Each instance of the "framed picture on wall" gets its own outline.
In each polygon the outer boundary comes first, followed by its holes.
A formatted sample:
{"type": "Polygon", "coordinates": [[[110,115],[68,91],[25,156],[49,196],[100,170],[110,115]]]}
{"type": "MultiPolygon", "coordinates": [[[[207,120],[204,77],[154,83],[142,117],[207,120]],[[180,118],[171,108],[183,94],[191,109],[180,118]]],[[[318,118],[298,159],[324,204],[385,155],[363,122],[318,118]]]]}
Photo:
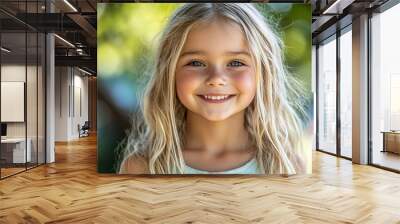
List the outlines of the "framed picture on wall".
{"type": "Polygon", "coordinates": [[[150,3],[106,3],[98,5],[98,86],[99,90],[98,113],[98,172],[113,172],[123,174],[294,174],[311,172],[312,113],[313,97],[311,90],[311,8],[306,4],[227,3],[170,3],[166,4],[150,3]]]}

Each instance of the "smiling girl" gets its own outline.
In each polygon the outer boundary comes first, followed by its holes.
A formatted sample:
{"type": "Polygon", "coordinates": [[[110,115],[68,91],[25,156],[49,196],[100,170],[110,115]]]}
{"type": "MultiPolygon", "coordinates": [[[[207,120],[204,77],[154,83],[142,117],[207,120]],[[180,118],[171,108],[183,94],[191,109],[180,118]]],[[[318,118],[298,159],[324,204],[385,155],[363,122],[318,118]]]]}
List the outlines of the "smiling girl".
{"type": "Polygon", "coordinates": [[[252,4],[234,3],[192,3],[184,5],[174,13],[163,33],[157,54],[155,70],[147,87],[143,102],[144,132],[138,133],[134,129],[128,138],[125,155],[119,171],[123,174],[273,174],[292,174],[304,172],[303,154],[300,146],[301,130],[294,106],[288,100],[292,87],[282,59],[282,43],[262,16],[252,4]]]}

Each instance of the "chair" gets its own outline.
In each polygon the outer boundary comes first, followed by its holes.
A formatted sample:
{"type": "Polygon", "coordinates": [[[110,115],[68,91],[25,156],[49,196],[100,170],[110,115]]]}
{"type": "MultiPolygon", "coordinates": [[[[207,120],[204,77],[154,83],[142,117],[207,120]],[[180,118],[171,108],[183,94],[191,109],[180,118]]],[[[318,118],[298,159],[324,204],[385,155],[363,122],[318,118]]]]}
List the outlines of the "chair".
{"type": "Polygon", "coordinates": [[[84,125],[80,127],[79,123],[78,126],[79,138],[83,137],[87,137],[89,134],[90,124],[89,126],[89,121],[85,121],[84,125]]]}

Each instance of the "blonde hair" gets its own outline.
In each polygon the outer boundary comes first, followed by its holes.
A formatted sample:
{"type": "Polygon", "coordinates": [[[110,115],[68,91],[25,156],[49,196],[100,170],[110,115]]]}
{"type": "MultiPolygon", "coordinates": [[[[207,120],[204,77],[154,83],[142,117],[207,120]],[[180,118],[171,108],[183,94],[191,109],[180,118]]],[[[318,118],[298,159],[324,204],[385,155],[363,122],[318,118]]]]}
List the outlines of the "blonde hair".
{"type": "MultiPolygon", "coordinates": [[[[304,169],[302,159],[300,122],[295,109],[298,105],[289,103],[289,98],[299,96],[298,92],[291,81],[283,61],[282,50],[283,46],[282,42],[265,19],[252,4],[222,3],[188,3],[179,8],[170,19],[161,37],[156,59],[155,71],[151,77],[144,95],[142,110],[145,124],[141,130],[133,129],[127,139],[125,158],[132,155],[144,157],[148,163],[148,169],[151,174],[183,174],[185,165],[182,152],[186,110],[177,98],[175,84],[175,69],[179,56],[191,27],[199,22],[211,19],[222,18],[230,20],[240,25],[249,45],[256,67],[256,75],[257,87],[255,99],[246,110],[245,121],[245,126],[251,137],[256,149],[256,157],[260,170],[266,174],[294,174],[304,169]]],[[[134,126],[139,126],[140,118],[135,120],[134,126]]]]}

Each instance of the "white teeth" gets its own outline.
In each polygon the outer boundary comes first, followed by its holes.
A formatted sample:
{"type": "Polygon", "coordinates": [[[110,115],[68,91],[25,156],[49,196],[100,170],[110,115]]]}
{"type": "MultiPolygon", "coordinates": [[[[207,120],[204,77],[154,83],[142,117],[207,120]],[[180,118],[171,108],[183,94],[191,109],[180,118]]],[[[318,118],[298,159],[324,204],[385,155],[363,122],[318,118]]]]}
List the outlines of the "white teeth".
{"type": "Polygon", "coordinates": [[[213,96],[205,95],[203,96],[207,99],[216,100],[224,100],[229,97],[229,95],[219,96],[213,96]]]}

